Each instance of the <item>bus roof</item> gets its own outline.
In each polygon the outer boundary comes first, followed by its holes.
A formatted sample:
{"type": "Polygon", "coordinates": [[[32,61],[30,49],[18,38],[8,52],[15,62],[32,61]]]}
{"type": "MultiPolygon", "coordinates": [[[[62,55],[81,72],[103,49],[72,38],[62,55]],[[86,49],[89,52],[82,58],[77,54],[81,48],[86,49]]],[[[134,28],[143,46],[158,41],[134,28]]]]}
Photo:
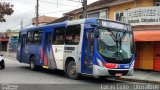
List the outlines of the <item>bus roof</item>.
{"type": "Polygon", "coordinates": [[[25,32],[26,31],[31,30],[42,29],[52,27],[57,27],[69,25],[73,25],[85,23],[91,23],[96,24],[98,19],[101,20],[109,21],[114,22],[120,23],[123,24],[128,24],[123,22],[117,21],[115,21],[107,19],[91,18],[84,18],[86,19],[82,19],[70,21],[65,21],[63,22],[50,24],[41,26],[34,27],[22,29],[21,31],[25,32]]]}

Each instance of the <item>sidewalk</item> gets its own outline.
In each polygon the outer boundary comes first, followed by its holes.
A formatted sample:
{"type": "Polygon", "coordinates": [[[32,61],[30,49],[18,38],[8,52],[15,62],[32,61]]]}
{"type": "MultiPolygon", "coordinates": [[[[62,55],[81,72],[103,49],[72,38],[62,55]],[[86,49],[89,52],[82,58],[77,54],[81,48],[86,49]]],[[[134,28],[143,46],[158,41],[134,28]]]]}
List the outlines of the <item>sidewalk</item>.
{"type": "Polygon", "coordinates": [[[120,78],[118,79],[122,80],[134,82],[151,83],[160,84],[160,72],[150,71],[145,70],[147,71],[144,70],[135,70],[133,76],[123,76],[120,78]]]}
{"type": "Polygon", "coordinates": [[[0,52],[0,56],[2,53],[3,57],[13,58],[16,58],[16,52],[0,52]]]}

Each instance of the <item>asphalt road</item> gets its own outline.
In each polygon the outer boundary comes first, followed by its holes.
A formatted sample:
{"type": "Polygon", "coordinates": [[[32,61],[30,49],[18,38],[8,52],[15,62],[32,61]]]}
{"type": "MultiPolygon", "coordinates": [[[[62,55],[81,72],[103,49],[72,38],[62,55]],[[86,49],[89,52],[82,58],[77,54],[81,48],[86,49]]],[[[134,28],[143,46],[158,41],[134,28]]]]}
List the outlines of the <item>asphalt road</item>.
{"type": "MultiPolygon", "coordinates": [[[[102,80],[90,77],[83,76],[78,80],[74,80],[70,79],[65,76],[63,71],[53,70],[40,69],[39,71],[31,71],[28,64],[19,63],[18,60],[5,58],[5,60],[6,68],[1,70],[0,71],[0,90],[2,89],[3,90],[128,90],[128,89],[132,90],[136,90],[138,89],[134,89],[134,85],[138,85],[140,83],[134,83],[122,81],[113,80],[105,79],[102,80]]],[[[157,90],[159,89],[155,89],[153,90],[157,90]]]]}

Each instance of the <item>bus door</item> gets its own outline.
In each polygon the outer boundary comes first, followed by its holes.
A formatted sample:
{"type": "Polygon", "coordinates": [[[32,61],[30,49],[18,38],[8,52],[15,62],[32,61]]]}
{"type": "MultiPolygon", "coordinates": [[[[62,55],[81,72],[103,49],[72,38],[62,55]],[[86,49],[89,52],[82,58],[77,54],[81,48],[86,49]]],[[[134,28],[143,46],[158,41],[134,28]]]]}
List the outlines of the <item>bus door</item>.
{"type": "Polygon", "coordinates": [[[84,35],[85,33],[84,38],[84,46],[83,44],[84,48],[83,52],[84,56],[82,60],[82,71],[83,73],[92,74],[92,68],[93,70],[92,66],[93,52],[93,48],[94,34],[94,30],[90,29],[86,29],[88,30],[85,30],[84,35]]]}
{"type": "Polygon", "coordinates": [[[53,36],[53,40],[52,44],[53,52],[56,64],[57,67],[55,68],[62,70],[63,70],[63,66],[64,62],[63,64],[64,59],[63,61],[64,51],[64,41],[65,27],[56,27],[58,28],[54,28],[53,36]]]}
{"type": "Polygon", "coordinates": [[[21,62],[23,62],[26,56],[25,55],[25,49],[26,39],[26,35],[22,35],[20,40],[20,44],[18,46],[18,53],[17,51],[18,55],[21,55],[17,57],[20,57],[17,59],[21,62]]]}
{"type": "Polygon", "coordinates": [[[53,51],[52,46],[52,32],[45,32],[44,35],[45,39],[44,37],[43,49],[44,53],[43,54],[43,64],[44,66],[48,66],[48,67],[53,69],[56,68],[56,67],[55,61],[53,57],[53,53],[52,49],[53,51]]]}

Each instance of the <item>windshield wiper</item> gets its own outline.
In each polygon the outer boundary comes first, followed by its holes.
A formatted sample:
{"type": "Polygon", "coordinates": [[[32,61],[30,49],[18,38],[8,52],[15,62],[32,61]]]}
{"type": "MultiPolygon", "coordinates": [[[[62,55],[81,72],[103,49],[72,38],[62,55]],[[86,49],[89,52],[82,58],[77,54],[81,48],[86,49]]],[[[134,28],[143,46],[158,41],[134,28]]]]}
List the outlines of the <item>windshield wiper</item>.
{"type": "Polygon", "coordinates": [[[117,56],[118,58],[119,50],[121,50],[122,46],[121,48],[122,44],[122,41],[126,35],[126,32],[123,32],[123,35],[121,37],[119,32],[116,32],[116,36],[111,30],[107,30],[111,33],[110,35],[115,42],[116,42],[116,48],[117,46],[116,50],[117,56]]]}
{"type": "Polygon", "coordinates": [[[118,56],[118,51],[119,53],[118,46],[119,42],[118,44],[119,41],[117,37],[118,31],[115,37],[114,33],[110,30],[108,30],[111,34],[110,35],[112,38],[116,43],[116,48],[117,58],[118,56]]]}

